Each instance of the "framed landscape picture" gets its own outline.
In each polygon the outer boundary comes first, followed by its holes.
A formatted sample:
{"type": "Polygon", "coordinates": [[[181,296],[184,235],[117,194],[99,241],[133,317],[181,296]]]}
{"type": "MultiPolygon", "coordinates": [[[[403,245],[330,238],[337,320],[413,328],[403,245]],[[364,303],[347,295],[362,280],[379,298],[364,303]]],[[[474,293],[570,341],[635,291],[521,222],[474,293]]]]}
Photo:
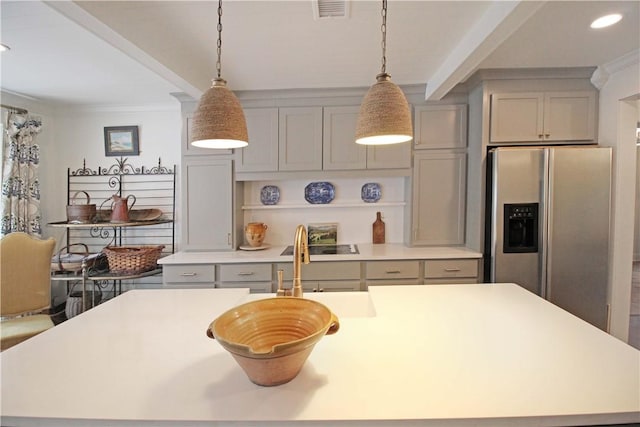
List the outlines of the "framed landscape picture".
{"type": "Polygon", "coordinates": [[[114,127],[104,127],[105,151],[105,156],[112,156],[139,155],[139,145],[138,126],[118,126],[114,127]]]}

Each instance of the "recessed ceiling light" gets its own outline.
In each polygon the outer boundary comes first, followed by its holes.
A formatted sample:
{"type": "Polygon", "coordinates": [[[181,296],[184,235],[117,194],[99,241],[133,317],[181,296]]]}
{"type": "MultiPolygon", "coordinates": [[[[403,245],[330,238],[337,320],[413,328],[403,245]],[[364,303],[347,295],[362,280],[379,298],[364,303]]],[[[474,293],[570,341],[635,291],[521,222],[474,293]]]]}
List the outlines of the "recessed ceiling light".
{"type": "Polygon", "coordinates": [[[604,28],[615,24],[622,19],[622,14],[611,14],[609,15],[603,16],[595,20],[591,23],[590,27],[594,29],[604,28]]]}
{"type": "Polygon", "coordinates": [[[2,52],[10,50],[10,47],[6,45],[2,44],[0,44],[0,52],[2,52]]]}

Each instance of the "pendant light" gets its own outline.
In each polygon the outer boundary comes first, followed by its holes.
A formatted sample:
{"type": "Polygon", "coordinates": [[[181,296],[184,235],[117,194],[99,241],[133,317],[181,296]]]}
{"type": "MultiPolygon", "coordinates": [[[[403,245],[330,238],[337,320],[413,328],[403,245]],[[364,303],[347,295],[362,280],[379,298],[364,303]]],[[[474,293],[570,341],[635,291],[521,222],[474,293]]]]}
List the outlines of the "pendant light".
{"type": "Polygon", "coordinates": [[[248,145],[248,135],[245,117],[240,103],[232,91],[226,87],[226,80],[221,78],[221,51],[222,43],[221,39],[222,27],[221,19],[222,15],[222,0],[219,0],[218,9],[218,19],[217,60],[216,65],[217,77],[212,80],[212,85],[202,96],[193,117],[191,144],[197,147],[219,149],[240,148],[248,145]]]}
{"type": "Polygon", "coordinates": [[[401,89],[391,81],[390,75],[386,73],[386,32],[387,0],[382,0],[382,64],[381,73],[376,76],[376,82],[371,87],[365,96],[360,108],[356,131],[356,143],[366,145],[380,145],[400,143],[410,141],[413,137],[410,108],[406,98],[401,89]]]}

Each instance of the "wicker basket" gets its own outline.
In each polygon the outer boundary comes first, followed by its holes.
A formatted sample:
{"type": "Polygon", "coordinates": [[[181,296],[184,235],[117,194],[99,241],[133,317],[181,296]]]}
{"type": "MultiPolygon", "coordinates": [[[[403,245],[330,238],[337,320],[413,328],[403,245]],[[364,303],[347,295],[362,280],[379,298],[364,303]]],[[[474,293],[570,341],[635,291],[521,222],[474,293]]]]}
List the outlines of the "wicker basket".
{"type": "Polygon", "coordinates": [[[136,274],[155,269],[157,265],[157,261],[161,254],[164,244],[157,246],[109,246],[104,248],[103,251],[107,256],[110,271],[114,273],[125,274],[136,274]]]}

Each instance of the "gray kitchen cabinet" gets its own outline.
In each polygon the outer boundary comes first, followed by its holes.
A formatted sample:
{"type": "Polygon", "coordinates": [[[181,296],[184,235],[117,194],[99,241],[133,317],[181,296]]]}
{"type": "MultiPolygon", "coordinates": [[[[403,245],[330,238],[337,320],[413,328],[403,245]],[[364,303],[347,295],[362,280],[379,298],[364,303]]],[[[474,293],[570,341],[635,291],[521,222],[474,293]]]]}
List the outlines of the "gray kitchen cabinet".
{"type": "Polygon", "coordinates": [[[479,259],[444,259],[442,260],[426,260],[424,268],[424,283],[426,284],[479,283],[479,259]]]}
{"type": "MultiPolygon", "coordinates": [[[[341,262],[322,262],[303,264],[301,268],[301,273],[303,292],[345,291],[361,291],[361,283],[360,262],[351,262],[347,261],[341,262]]],[[[293,263],[276,263],[274,270],[283,270],[283,280],[285,289],[290,289],[292,286],[293,272],[293,263]]],[[[274,289],[277,289],[277,273],[274,273],[274,289]]]]}
{"type": "Polygon", "coordinates": [[[322,107],[287,107],[279,109],[279,134],[278,138],[279,160],[279,171],[318,171],[322,169],[322,146],[323,114],[322,107]]]}
{"type": "Polygon", "coordinates": [[[423,105],[414,107],[414,124],[415,128],[411,204],[409,225],[405,239],[415,246],[424,245],[463,245],[465,228],[466,170],[467,128],[467,104],[448,104],[446,105],[423,105]]]}
{"type": "Polygon", "coordinates": [[[403,169],[411,167],[411,142],[403,143],[389,145],[371,146],[367,146],[367,169],[403,169]]]}
{"type": "Polygon", "coordinates": [[[464,104],[455,104],[451,105],[423,105],[414,107],[414,147],[416,150],[427,149],[465,149],[467,146],[467,106],[464,104]]]}
{"type": "Polygon", "coordinates": [[[406,261],[370,261],[365,263],[365,283],[367,287],[379,285],[416,285],[421,284],[420,273],[420,261],[414,260],[408,260],[406,261]]]}
{"type": "Polygon", "coordinates": [[[221,288],[249,288],[252,293],[268,293],[272,292],[272,263],[247,263],[245,264],[221,264],[217,266],[217,282],[216,287],[221,288]]]}
{"type": "Polygon", "coordinates": [[[410,236],[412,245],[464,245],[465,219],[466,178],[466,152],[442,150],[429,151],[425,150],[414,154],[414,164],[412,182],[411,232],[410,236]]]}
{"type": "Polygon", "coordinates": [[[215,269],[213,264],[180,264],[178,265],[164,265],[162,270],[164,287],[171,288],[211,288],[215,287],[215,269]]]}
{"type": "Polygon", "coordinates": [[[278,108],[245,108],[244,111],[247,127],[249,139],[249,145],[244,148],[235,150],[235,157],[236,161],[235,166],[237,172],[278,171],[278,159],[279,153],[278,146],[279,124],[278,119],[279,115],[278,108]]]}
{"type": "Polygon", "coordinates": [[[235,249],[234,228],[234,184],[232,164],[232,160],[205,157],[183,158],[182,183],[182,250],[189,251],[230,250],[235,249]]]}
{"type": "Polygon", "coordinates": [[[197,106],[196,102],[182,103],[182,118],[183,122],[182,129],[182,154],[188,156],[215,155],[228,155],[232,154],[232,149],[221,149],[215,150],[193,146],[190,143],[193,112],[197,106]]]}
{"type": "Polygon", "coordinates": [[[355,143],[355,132],[359,110],[359,106],[340,106],[336,107],[324,107],[323,132],[323,170],[347,170],[366,169],[367,165],[367,148],[366,146],[355,143]]]}
{"type": "Polygon", "coordinates": [[[323,170],[350,170],[410,168],[411,164],[411,144],[396,144],[385,146],[363,146],[355,143],[355,133],[360,106],[340,106],[336,107],[324,107],[323,158],[323,170]]]}
{"type": "Polygon", "coordinates": [[[569,92],[537,92],[495,93],[491,95],[490,122],[490,143],[529,142],[539,142],[590,141],[595,140],[596,124],[596,91],[571,91],[569,92]]]}

